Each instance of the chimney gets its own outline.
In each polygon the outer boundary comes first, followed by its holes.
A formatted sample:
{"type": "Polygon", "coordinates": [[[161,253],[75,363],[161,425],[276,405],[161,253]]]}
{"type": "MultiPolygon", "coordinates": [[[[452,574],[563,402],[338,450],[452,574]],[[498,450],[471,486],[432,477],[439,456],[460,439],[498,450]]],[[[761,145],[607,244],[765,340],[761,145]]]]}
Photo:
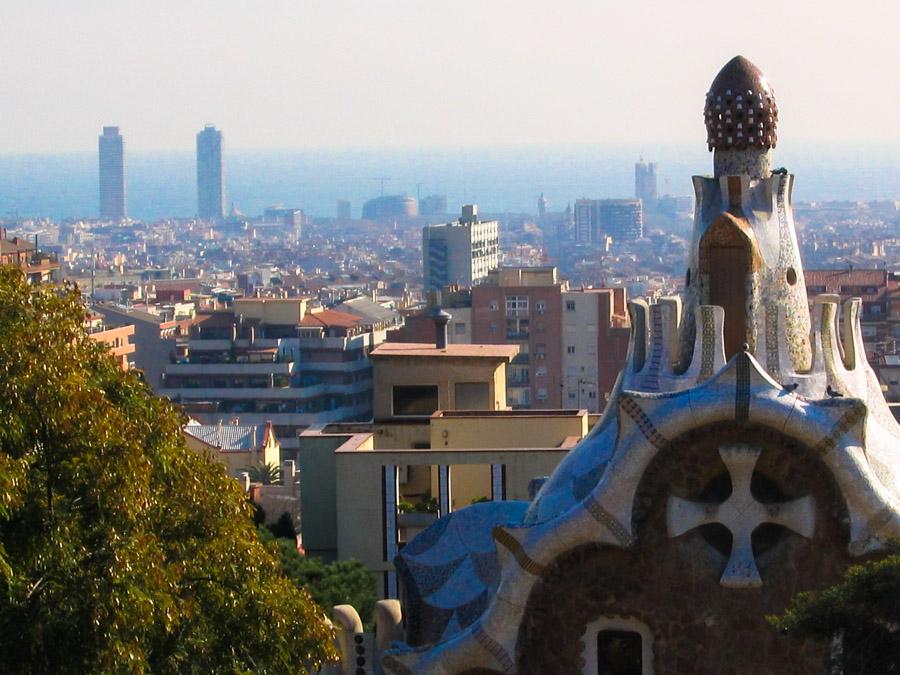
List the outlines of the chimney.
{"type": "Polygon", "coordinates": [[[446,349],[448,340],[448,324],[452,317],[450,314],[442,310],[439,305],[436,306],[432,316],[435,325],[436,341],[436,349],[446,349]]]}

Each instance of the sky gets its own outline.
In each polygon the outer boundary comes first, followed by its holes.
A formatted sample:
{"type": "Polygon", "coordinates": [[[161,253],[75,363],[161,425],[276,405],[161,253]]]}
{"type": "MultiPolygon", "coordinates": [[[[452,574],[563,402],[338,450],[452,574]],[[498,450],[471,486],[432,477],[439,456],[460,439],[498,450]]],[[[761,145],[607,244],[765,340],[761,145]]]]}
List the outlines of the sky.
{"type": "Polygon", "coordinates": [[[120,125],[129,151],[193,150],[195,133],[207,122],[219,126],[230,149],[287,150],[323,148],[685,142],[705,138],[702,116],[704,94],[719,68],[738,52],[757,63],[774,86],[780,110],[779,137],[807,141],[899,140],[900,80],[896,75],[900,59],[900,1],[788,0],[778,3],[623,0],[268,0],[257,2],[169,0],[0,0],[0,154],[94,151],[102,125],[120,125]]]}

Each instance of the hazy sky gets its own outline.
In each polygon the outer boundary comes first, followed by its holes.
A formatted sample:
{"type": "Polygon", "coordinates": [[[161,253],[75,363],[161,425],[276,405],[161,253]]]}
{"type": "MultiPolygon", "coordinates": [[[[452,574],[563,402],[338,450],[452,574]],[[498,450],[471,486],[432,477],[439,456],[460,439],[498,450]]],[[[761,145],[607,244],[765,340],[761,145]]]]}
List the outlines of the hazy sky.
{"type": "Polygon", "coordinates": [[[192,150],[196,131],[209,121],[223,129],[227,148],[283,148],[609,142],[703,141],[702,99],[715,73],[732,56],[741,52],[764,70],[775,88],[781,114],[779,137],[799,139],[900,139],[900,32],[900,1],[692,2],[688,0],[555,0],[551,2],[472,0],[262,0],[256,1],[0,0],[0,153],[94,150],[101,125],[120,125],[130,150],[192,150]]]}

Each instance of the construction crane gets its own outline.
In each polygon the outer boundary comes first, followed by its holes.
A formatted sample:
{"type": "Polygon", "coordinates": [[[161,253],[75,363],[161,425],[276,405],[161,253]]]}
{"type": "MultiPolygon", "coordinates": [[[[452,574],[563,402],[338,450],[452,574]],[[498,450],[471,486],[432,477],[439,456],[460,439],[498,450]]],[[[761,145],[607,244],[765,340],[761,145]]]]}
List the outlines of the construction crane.
{"type": "Polygon", "coordinates": [[[393,180],[389,177],[380,176],[378,177],[369,177],[368,180],[375,180],[380,181],[381,196],[384,196],[384,184],[386,180],[393,180]]]}

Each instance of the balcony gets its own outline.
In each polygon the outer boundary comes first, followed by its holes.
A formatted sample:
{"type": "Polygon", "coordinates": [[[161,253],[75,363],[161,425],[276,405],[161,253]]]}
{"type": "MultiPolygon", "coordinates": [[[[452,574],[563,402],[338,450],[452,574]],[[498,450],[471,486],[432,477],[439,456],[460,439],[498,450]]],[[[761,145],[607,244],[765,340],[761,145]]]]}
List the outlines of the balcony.
{"type": "Polygon", "coordinates": [[[529,318],[529,310],[526,306],[526,308],[506,308],[506,314],[507,318],[529,318]]]}
{"type": "Polygon", "coordinates": [[[300,400],[309,399],[328,394],[357,394],[372,391],[372,380],[364,380],[359,382],[343,384],[318,384],[302,387],[193,387],[177,388],[173,387],[161,388],[158,393],[171,399],[186,401],[259,400],[273,401],[282,400],[300,400]]]}
{"type": "Polygon", "coordinates": [[[290,362],[268,362],[266,363],[193,363],[175,364],[167,366],[164,371],[167,375],[178,376],[201,375],[276,375],[280,374],[291,375],[294,363],[290,362]]]}

